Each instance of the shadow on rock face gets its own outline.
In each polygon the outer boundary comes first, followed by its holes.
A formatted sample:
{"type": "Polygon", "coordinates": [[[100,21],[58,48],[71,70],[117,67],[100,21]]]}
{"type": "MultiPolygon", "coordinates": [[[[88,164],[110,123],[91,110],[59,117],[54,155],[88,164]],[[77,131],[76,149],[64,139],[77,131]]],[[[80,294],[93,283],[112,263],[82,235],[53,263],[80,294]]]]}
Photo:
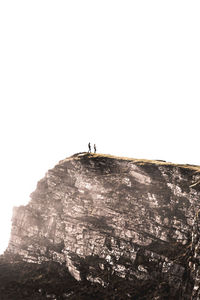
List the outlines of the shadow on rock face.
{"type": "MultiPolygon", "coordinates": [[[[82,275],[82,281],[78,282],[70,275],[65,266],[55,263],[32,264],[24,262],[18,257],[2,256],[0,259],[0,280],[1,284],[0,289],[1,300],[27,299],[31,300],[54,299],[71,299],[75,300],[102,299],[160,299],[189,299],[187,296],[189,285],[184,290],[184,295],[181,285],[172,287],[169,281],[171,278],[166,278],[159,274],[153,279],[139,279],[132,274],[131,280],[127,278],[122,278],[118,276],[116,271],[114,272],[108,262],[96,256],[92,256],[77,260],[79,264],[82,275]]],[[[141,267],[139,273],[144,271],[141,267]]],[[[126,263],[130,265],[129,261],[126,263]]]]}

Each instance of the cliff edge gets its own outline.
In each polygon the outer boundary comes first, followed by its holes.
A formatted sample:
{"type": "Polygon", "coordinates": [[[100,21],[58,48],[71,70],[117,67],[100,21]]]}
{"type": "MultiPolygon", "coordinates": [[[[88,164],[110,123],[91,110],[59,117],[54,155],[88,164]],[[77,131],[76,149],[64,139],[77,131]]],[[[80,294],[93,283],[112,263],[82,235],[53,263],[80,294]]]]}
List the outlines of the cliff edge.
{"type": "MultiPolygon", "coordinates": [[[[48,171],[43,179],[38,182],[36,190],[31,194],[31,199],[28,205],[15,208],[13,212],[11,237],[5,256],[19,256],[22,262],[34,265],[41,265],[54,262],[58,266],[66,268],[78,284],[89,284],[110,293],[108,299],[200,299],[200,244],[199,240],[200,202],[200,167],[188,165],[178,165],[160,161],[155,161],[123,158],[106,155],[84,153],[80,153],[59,162],[54,168],[48,171]]],[[[87,299],[83,297],[76,298],[75,291],[71,290],[66,299],[87,299]]],[[[55,293],[55,299],[65,299],[64,296],[55,293]]]]}

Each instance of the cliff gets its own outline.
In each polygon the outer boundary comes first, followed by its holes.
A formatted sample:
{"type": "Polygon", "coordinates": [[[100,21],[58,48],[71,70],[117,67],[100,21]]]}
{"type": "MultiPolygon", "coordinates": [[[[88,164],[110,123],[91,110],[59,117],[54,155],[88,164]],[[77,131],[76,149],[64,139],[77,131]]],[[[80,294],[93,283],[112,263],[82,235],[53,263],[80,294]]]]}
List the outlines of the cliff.
{"type": "MultiPolygon", "coordinates": [[[[7,256],[19,256],[22,262],[34,265],[42,265],[54,262],[57,266],[64,267],[76,280],[77,285],[86,284],[110,293],[108,299],[200,299],[200,247],[199,240],[200,178],[200,167],[188,165],[179,165],[158,161],[152,161],[123,158],[106,155],[79,153],[58,163],[54,168],[48,171],[43,179],[38,182],[36,190],[31,194],[31,199],[28,205],[15,208],[13,212],[11,238],[6,252],[7,256]]],[[[71,291],[67,299],[76,299],[75,291],[71,291]]],[[[66,299],[55,293],[55,299],[66,299]]]]}

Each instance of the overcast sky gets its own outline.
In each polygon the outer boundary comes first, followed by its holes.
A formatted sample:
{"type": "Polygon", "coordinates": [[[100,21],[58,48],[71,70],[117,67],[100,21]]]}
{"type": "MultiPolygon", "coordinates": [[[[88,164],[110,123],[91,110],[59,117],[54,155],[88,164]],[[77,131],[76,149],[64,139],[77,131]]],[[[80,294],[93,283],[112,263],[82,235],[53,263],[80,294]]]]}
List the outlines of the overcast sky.
{"type": "Polygon", "coordinates": [[[0,179],[1,184],[0,205],[0,253],[8,243],[12,206],[28,203],[29,195],[35,188],[37,181],[60,160],[77,152],[86,151],[88,142],[96,143],[98,152],[137,158],[158,159],[179,163],[200,164],[199,147],[199,112],[198,105],[200,97],[200,1],[161,1],[128,1],[90,0],[54,1],[48,0],[20,1],[0,0],[0,128],[1,132],[0,179]]]}

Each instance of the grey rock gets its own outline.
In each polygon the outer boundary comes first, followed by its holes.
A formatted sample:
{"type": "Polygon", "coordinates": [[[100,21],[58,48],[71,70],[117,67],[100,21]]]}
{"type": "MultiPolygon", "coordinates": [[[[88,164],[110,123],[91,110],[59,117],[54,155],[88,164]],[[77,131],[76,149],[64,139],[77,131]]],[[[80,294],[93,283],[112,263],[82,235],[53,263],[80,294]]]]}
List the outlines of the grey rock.
{"type": "MultiPolygon", "coordinates": [[[[107,270],[111,274],[128,280],[159,281],[161,290],[166,283],[171,290],[172,297],[178,293],[180,299],[200,299],[200,249],[199,228],[200,190],[200,167],[187,165],[177,165],[161,161],[153,161],[128,159],[96,154],[81,153],[59,162],[53,169],[48,171],[43,179],[38,182],[36,190],[31,194],[31,199],[28,205],[15,208],[13,212],[11,237],[6,253],[20,255],[24,261],[40,264],[45,261],[54,261],[65,265],[77,281],[86,280],[107,286],[110,280],[101,274],[107,270]]],[[[152,299],[161,299],[158,294],[152,299]]]]}

